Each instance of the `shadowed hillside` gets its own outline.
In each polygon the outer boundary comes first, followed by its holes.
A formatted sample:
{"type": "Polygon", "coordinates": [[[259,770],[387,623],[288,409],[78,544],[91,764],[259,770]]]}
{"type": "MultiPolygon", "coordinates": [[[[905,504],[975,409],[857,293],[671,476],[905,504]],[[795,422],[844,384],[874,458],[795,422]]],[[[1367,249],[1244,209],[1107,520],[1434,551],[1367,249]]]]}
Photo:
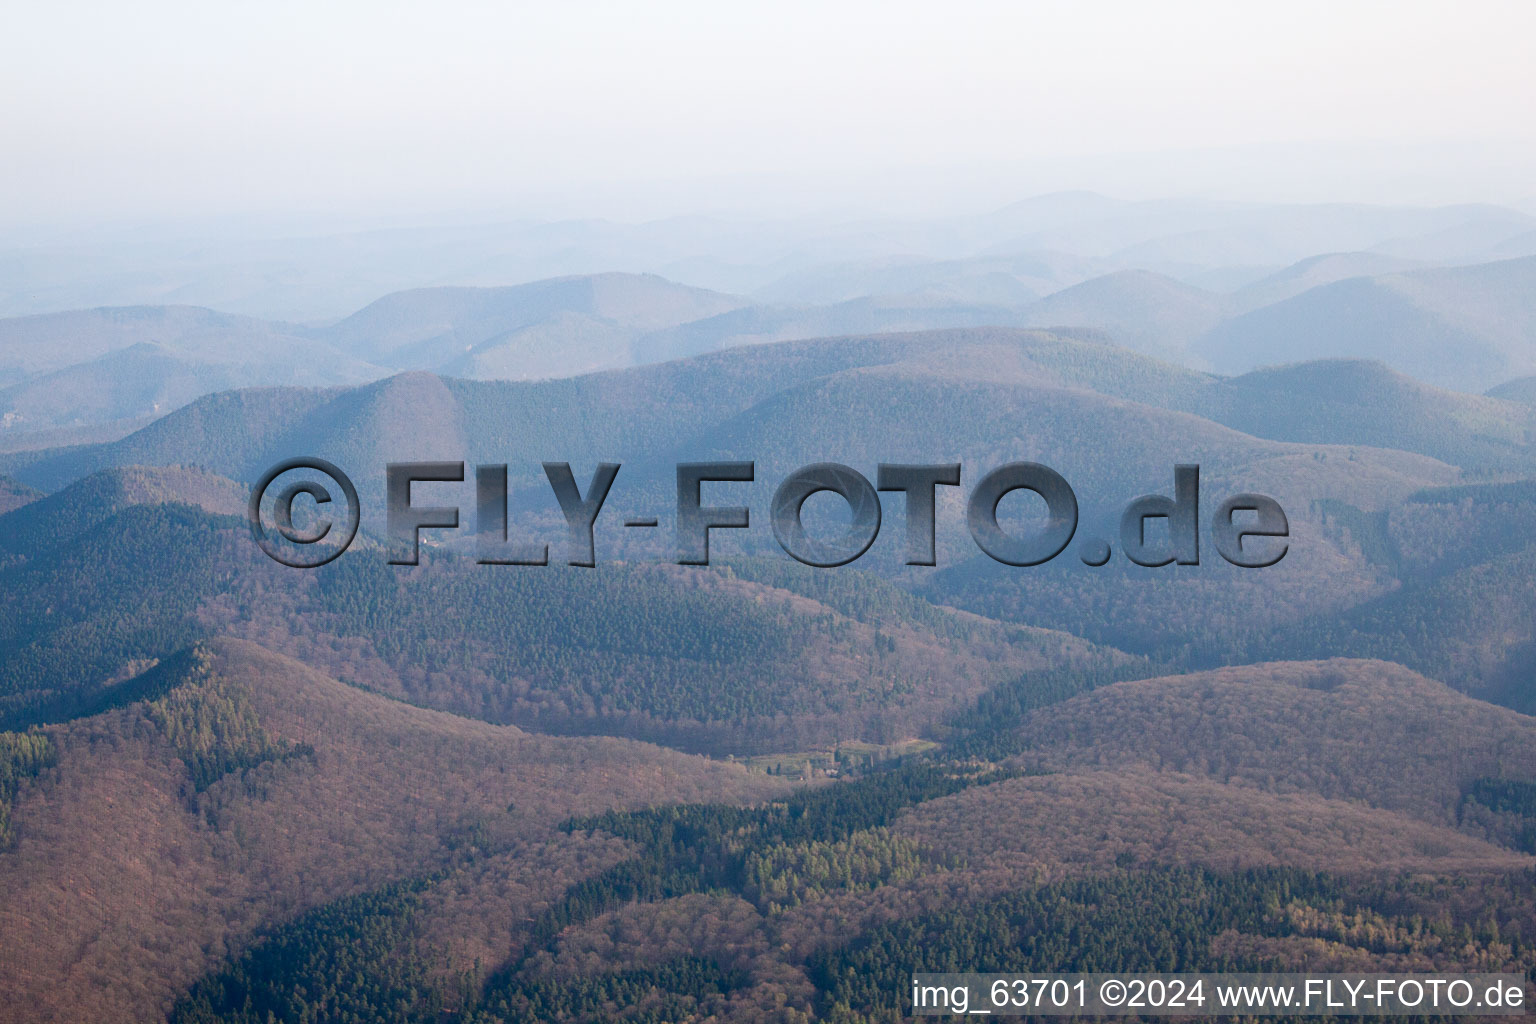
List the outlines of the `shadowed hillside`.
{"type": "Polygon", "coordinates": [[[43,493],[7,477],[0,477],[0,515],[7,513],[43,497],[43,493]]]}
{"type": "Polygon", "coordinates": [[[1489,397],[1518,403],[1529,406],[1536,406],[1536,376],[1520,378],[1507,382],[1487,391],[1489,397]]]}
{"type": "Polygon", "coordinates": [[[215,515],[231,516],[245,513],[249,490],[244,486],[196,467],[182,466],[157,467],[129,466],[104,470],[86,477],[58,492],[29,502],[27,508],[5,518],[0,548],[12,561],[23,561],[97,527],[121,511],[132,506],[172,502],[193,505],[215,515]]]}

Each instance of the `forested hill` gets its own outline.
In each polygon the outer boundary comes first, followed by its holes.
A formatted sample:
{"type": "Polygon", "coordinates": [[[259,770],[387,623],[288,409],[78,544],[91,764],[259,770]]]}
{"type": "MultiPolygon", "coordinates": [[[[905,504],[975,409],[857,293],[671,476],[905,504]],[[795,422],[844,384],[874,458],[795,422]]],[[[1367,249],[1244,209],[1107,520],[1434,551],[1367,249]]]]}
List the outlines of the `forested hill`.
{"type": "Polygon", "coordinates": [[[476,565],[471,559],[440,552],[414,571],[386,564],[378,548],[362,548],[311,574],[275,564],[256,548],[243,521],[189,504],[200,495],[213,504],[242,498],[236,485],[191,470],[109,473],[1,518],[12,564],[0,570],[0,719],[9,729],[93,713],[122,700],[122,684],[188,642],[221,633],[252,638],[368,689],[469,716],[556,732],[628,735],[689,749],[744,753],[832,746],[842,740],[891,743],[921,736],[983,690],[1024,671],[1095,657],[1092,646],[1065,634],[1000,624],[935,608],[874,577],[853,570],[819,583],[810,569],[792,564],[774,569],[697,569],[661,564],[609,562],[593,570],[476,565]],[[68,514],[32,516],[52,503],[68,514]],[[166,487],[185,500],[166,504],[166,487]]]}

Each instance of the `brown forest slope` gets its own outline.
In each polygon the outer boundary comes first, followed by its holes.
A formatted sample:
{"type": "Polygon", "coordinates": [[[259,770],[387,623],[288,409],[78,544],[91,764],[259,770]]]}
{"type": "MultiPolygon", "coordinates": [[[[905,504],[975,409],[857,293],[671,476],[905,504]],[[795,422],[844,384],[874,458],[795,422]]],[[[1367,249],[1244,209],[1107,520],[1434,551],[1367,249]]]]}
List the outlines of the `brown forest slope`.
{"type": "Polygon", "coordinates": [[[1116,684],[1028,716],[1020,730],[1031,751],[1022,758],[1061,767],[1122,769],[1136,766],[1211,777],[1223,783],[1278,793],[1307,793],[1400,811],[1435,824],[1453,824],[1464,788],[1478,777],[1536,778],[1536,718],[1470,698],[1398,665],[1377,661],[1337,659],[1319,662],[1273,663],[1116,684]]]}
{"type": "MultiPolygon", "coordinates": [[[[199,793],[174,744],[143,702],[51,730],[59,764],[22,792],[14,814],[19,841],[0,857],[1,983],[14,1020],[137,1021],[163,1014],[177,994],[255,931],[314,905],[397,878],[443,868],[468,851],[509,846],[514,840],[543,842],[539,869],[556,879],[601,868],[619,854],[612,841],[555,835],[551,826],[570,814],[672,801],[742,801],[781,791],[785,784],[745,769],[625,740],[550,738],[407,706],[345,685],[249,643],[223,640],[212,647],[218,684],[247,702],[273,745],[291,755],[221,777],[199,793]]],[[[526,870],[513,859],[512,883],[526,870]]],[[[538,893],[535,877],[519,883],[538,893]]]]}

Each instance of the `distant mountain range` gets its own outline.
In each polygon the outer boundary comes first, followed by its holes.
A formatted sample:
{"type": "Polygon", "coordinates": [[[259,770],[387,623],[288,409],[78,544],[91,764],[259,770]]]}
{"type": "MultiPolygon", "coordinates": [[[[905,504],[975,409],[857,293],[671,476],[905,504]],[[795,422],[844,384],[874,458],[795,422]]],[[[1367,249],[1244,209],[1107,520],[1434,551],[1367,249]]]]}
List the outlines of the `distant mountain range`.
{"type": "Polygon", "coordinates": [[[972,327],[1035,327],[1100,336],[1128,348],[1198,369],[1233,374],[1273,365],[1329,358],[1373,359],[1435,386],[1475,393],[1536,372],[1536,256],[1465,266],[1421,266],[1403,257],[1360,251],[1313,256],[1223,292],[1148,269],[1104,270],[1106,262],[1052,254],[933,262],[911,261],[836,270],[818,286],[807,277],[788,277],[768,290],[775,303],[678,284],[654,275],[598,274],[492,288],[429,288],[393,293],[330,325],[297,325],[180,306],[106,308],[0,320],[0,448],[46,447],[71,432],[108,431],[174,410],[205,394],[244,387],[353,385],[410,369],[475,380],[540,380],[656,363],[742,345],[821,337],[972,327]],[[796,293],[827,301],[815,305],[781,301],[796,293]]]}
{"type": "MultiPolygon", "coordinates": [[[[1272,657],[1317,657],[1329,651],[1395,657],[1477,692],[1503,692],[1526,659],[1520,644],[1501,634],[1476,658],[1447,662],[1458,619],[1415,633],[1414,657],[1380,638],[1426,614],[1411,595],[1438,593],[1441,608],[1485,602],[1489,624],[1536,610],[1536,599],[1490,604],[1489,586],[1512,595],[1507,568],[1524,548],[1483,552],[1469,532],[1469,555],[1421,566],[1404,553],[1431,496],[1470,478],[1533,474],[1536,410],[1519,402],[1434,389],[1369,361],[1324,361],[1221,379],[1103,343],[1028,330],[970,329],[750,346],[657,365],[544,382],[474,382],[414,372],[349,389],[251,389],[208,396],[116,442],[0,457],[0,466],[22,484],[52,491],[89,475],[130,466],[195,466],[249,484],[269,466],[296,453],[328,457],[356,478],[368,530],[382,528],[383,464],[412,458],[510,463],[510,506],[518,531],[559,543],[561,522],[538,462],[570,460],[580,478],[599,460],[624,464],[603,516],[667,515],[675,500],[674,463],[707,458],[752,459],[758,478],[730,492],[753,509],[757,530],[719,536],[716,556],[779,555],[760,518],[779,479],[810,461],[841,460],[872,476],[877,461],[961,460],[968,485],[997,463],[1026,457],[1052,465],[1075,486],[1082,508],[1081,538],[1116,537],[1118,509],[1138,493],[1168,491],[1176,462],[1200,463],[1207,502],[1240,489],[1274,495],[1292,514],[1293,545],[1285,563],[1259,574],[1231,569],[1213,559],[1196,574],[1142,569],[1121,562],[1088,574],[1074,562],[1021,573],[986,559],[964,531],[956,495],[940,494],[940,568],[915,576],[900,566],[898,531],[888,529],[859,566],[992,618],[1068,629],[1100,644],[1160,657],[1210,630],[1253,647],[1248,630],[1290,625],[1272,657]]],[[[607,530],[599,538],[599,561],[673,559],[670,533],[637,539],[607,530]]],[[[440,491],[472,509],[469,485],[440,491]]],[[[1516,514],[1501,506],[1484,514],[1499,524],[1516,514]]],[[[1458,522],[1475,522],[1478,512],[1455,505],[1458,522]]],[[[12,513],[19,538],[31,508],[12,513]]]]}
{"type": "Polygon", "coordinates": [[[114,443],[0,457],[23,480],[50,486],[114,465],[195,463],[236,479],[252,480],[270,463],[302,448],[368,474],[385,459],[420,457],[512,458],[521,451],[550,457],[557,446],[572,461],[618,457],[663,465],[668,452],[755,454],[769,472],[785,472],[820,454],[855,462],[923,457],[940,438],[948,450],[980,462],[1022,452],[1009,439],[1027,439],[1027,451],[1053,457],[1082,480],[1160,483],[1167,459],[1149,458],[1133,469],[1138,452],[1164,449],[1168,459],[1209,452],[1209,466],[1230,466],[1285,453],[1284,441],[1393,448],[1467,466],[1523,466],[1533,413],[1523,404],[1435,390],[1368,363],[1319,364],[1229,379],[1213,378],[1097,341],[1038,331],[982,328],[759,345],[635,369],[543,382],[473,382],[413,372],[352,389],[253,389],[211,395],[114,443]],[[899,412],[897,398],[934,411],[924,423],[899,412]],[[863,408],[867,415],[850,425],[845,409],[863,408]],[[1103,435],[1104,445],[1083,445],[1082,437],[1103,435]],[[1370,387],[1354,391],[1340,374],[1370,387]]]}
{"type": "Polygon", "coordinates": [[[1142,268],[1225,292],[1316,254],[1362,252],[1429,264],[1474,263],[1536,254],[1536,215],[1496,206],[1392,207],[1357,204],[1260,204],[1191,199],[1122,200],[1088,192],[1060,192],[1026,199],[999,209],[921,220],[819,217],[762,221],[726,216],[686,216],[636,224],[594,220],[512,221],[483,216],[453,223],[281,236],[266,222],[247,237],[228,227],[83,237],[71,242],[0,245],[0,317],[108,306],[196,305],[285,322],[329,323],[390,292],[445,285],[486,286],[620,270],[653,274],[780,305],[822,305],[867,296],[935,292],[965,303],[1015,305],[1108,272],[1142,268]]]}
{"type": "Polygon", "coordinates": [[[0,394],[0,430],[19,433],[98,425],[163,414],[213,390],[261,384],[325,385],[358,383],[379,377],[381,369],[312,337],[296,327],[183,306],[110,308],[0,320],[0,379],[11,382],[0,394]]]}

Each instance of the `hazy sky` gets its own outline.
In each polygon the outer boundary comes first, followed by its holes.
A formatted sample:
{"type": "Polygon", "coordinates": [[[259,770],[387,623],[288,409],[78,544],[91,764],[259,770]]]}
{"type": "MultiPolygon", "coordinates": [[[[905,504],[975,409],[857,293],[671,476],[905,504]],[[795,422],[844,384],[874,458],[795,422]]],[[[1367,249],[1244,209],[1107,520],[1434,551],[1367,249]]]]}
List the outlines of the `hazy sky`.
{"type": "Polygon", "coordinates": [[[1536,4],[1525,2],[1048,3],[492,3],[81,3],[11,3],[0,43],[0,218],[12,223],[273,210],[371,212],[494,209],[505,212],[647,216],[707,207],[762,211],[856,203],[893,213],[980,206],[1054,188],[1086,187],[1126,194],[1196,194],[1259,198],[1519,201],[1536,193],[1536,4]]]}

